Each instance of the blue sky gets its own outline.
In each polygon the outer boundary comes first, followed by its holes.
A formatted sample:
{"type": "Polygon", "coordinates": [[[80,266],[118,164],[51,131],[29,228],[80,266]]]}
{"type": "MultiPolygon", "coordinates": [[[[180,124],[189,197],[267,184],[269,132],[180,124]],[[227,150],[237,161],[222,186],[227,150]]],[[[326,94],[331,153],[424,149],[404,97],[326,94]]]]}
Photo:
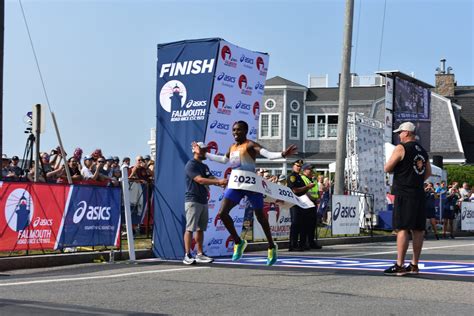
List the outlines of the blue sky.
{"type": "MultiPolygon", "coordinates": [[[[56,115],[66,150],[70,155],[77,146],[87,154],[100,147],[105,155],[132,156],[149,153],[150,128],[155,126],[156,44],[195,38],[220,37],[245,48],[270,53],[269,78],[277,75],[307,85],[308,75],[329,75],[331,85],[335,85],[341,66],[341,55],[345,2],[341,0],[298,0],[208,1],[76,0],[22,0],[23,5],[43,75],[52,110],[56,115]]],[[[381,42],[384,5],[384,0],[356,0],[355,5],[352,61],[351,70],[361,75],[373,74],[377,70],[398,70],[408,73],[413,72],[418,79],[434,85],[435,70],[441,58],[447,58],[447,66],[453,67],[458,85],[474,85],[473,52],[474,6],[472,0],[387,0],[383,38],[381,42]]],[[[10,156],[23,154],[26,141],[24,116],[35,103],[46,103],[18,0],[6,0],[5,11],[4,108],[3,152],[10,156]]],[[[49,150],[58,144],[47,112],[46,131],[42,136],[42,150],[49,150]]]]}

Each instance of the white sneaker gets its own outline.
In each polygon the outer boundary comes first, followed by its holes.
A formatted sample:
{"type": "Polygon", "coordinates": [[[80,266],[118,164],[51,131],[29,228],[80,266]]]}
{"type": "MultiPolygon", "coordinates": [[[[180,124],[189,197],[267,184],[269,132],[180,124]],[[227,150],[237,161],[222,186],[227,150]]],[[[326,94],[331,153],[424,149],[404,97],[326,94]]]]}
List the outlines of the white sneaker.
{"type": "Polygon", "coordinates": [[[183,260],[183,263],[187,265],[191,265],[196,263],[196,260],[188,254],[185,254],[185,256],[183,260]]]}
{"type": "Polygon", "coordinates": [[[199,263],[211,263],[215,260],[212,258],[207,256],[203,253],[204,254],[197,254],[196,257],[196,262],[199,263]]]}

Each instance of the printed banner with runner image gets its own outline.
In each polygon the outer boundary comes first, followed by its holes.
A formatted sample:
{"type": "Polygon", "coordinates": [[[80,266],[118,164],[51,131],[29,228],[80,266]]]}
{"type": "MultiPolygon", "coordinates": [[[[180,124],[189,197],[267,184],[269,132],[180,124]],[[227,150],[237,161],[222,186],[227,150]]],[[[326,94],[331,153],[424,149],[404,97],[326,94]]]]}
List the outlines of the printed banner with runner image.
{"type": "Polygon", "coordinates": [[[273,201],[280,200],[288,203],[288,207],[295,205],[305,209],[315,207],[314,203],[305,195],[297,197],[290,188],[269,181],[260,176],[259,176],[252,172],[240,170],[232,170],[228,184],[228,188],[235,189],[239,189],[262,193],[262,194],[266,195],[266,201],[273,201]]]}

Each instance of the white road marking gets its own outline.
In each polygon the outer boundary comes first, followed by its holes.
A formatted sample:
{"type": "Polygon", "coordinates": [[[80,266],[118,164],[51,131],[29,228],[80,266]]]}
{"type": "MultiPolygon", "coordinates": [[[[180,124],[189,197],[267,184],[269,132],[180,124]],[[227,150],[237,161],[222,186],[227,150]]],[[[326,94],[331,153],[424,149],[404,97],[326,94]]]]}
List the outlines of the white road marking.
{"type": "MultiPolygon", "coordinates": [[[[352,255],[340,256],[337,257],[344,258],[358,257],[365,256],[370,256],[375,255],[388,254],[397,253],[396,249],[393,251],[380,252],[368,253],[356,254],[352,255]]],[[[462,245],[443,246],[435,247],[427,247],[422,248],[422,251],[432,250],[437,249],[448,248],[465,247],[470,246],[474,246],[474,244],[464,244],[462,245]]],[[[412,248],[409,248],[407,252],[412,252],[412,248]]]]}
{"type": "Polygon", "coordinates": [[[0,287],[3,287],[20,285],[41,284],[48,283],[69,282],[74,281],[93,280],[98,279],[119,278],[124,277],[138,275],[159,273],[174,272],[188,271],[193,270],[205,269],[209,269],[210,267],[191,267],[189,268],[180,268],[174,269],[158,270],[144,271],[124,273],[112,275],[97,276],[83,277],[72,278],[52,279],[29,281],[16,282],[0,284],[0,287]]]}

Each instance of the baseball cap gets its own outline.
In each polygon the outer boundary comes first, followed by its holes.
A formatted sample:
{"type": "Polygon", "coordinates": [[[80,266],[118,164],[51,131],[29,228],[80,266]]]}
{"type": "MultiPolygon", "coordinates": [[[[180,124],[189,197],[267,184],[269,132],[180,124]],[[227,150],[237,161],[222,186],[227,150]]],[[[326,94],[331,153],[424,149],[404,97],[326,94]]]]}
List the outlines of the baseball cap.
{"type": "Polygon", "coordinates": [[[106,160],[109,161],[113,161],[114,160],[112,156],[107,156],[106,160]]]}
{"type": "Polygon", "coordinates": [[[406,131],[413,132],[415,131],[415,125],[413,123],[409,122],[405,122],[401,124],[400,124],[398,128],[392,132],[394,133],[398,133],[402,131],[406,131]]]}
{"type": "Polygon", "coordinates": [[[151,159],[150,155],[147,155],[143,156],[144,160],[151,160],[151,159]]]}
{"type": "Polygon", "coordinates": [[[11,160],[19,160],[18,156],[14,155],[16,156],[12,156],[11,160]]]}
{"type": "Polygon", "coordinates": [[[312,165],[308,163],[307,163],[302,166],[302,170],[311,169],[312,169],[312,165]]]}
{"type": "Polygon", "coordinates": [[[285,181],[286,180],[286,176],[282,174],[278,177],[278,181],[285,181]]]}
{"type": "Polygon", "coordinates": [[[89,160],[93,159],[92,158],[91,156],[87,155],[84,157],[84,161],[89,160]]]}
{"type": "Polygon", "coordinates": [[[202,142],[197,142],[196,144],[202,149],[205,149],[209,147],[204,143],[202,142]]]}

